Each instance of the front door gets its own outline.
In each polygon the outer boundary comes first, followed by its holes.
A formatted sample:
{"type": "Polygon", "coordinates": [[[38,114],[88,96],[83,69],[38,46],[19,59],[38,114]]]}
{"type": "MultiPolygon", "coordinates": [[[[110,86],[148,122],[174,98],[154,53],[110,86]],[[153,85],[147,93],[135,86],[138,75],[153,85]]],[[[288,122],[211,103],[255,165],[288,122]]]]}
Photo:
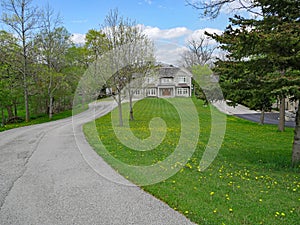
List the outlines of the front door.
{"type": "Polygon", "coordinates": [[[170,88],[165,88],[163,89],[162,90],[162,96],[171,96],[171,93],[172,89],[170,88]]]}

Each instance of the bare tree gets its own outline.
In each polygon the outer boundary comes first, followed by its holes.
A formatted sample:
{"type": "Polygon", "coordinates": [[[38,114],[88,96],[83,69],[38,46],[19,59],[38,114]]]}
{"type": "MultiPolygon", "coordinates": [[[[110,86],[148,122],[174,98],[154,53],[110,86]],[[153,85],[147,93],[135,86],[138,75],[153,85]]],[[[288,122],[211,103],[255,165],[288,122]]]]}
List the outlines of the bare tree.
{"type": "Polygon", "coordinates": [[[28,86],[29,56],[28,58],[29,50],[29,43],[33,37],[33,33],[39,26],[40,10],[36,7],[31,6],[32,0],[4,0],[2,4],[4,11],[2,16],[2,20],[6,25],[12,29],[16,36],[19,40],[21,44],[22,50],[22,66],[21,70],[23,83],[24,94],[26,115],[26,121],[30,120],[29,95],[28,90],[28,86]]]}
{"type": "Polygon", "coordinates": [[[130,93],[129,97],[131,109],[131,119],[133,119],[132,102],[132,86],[128,85],[133,79],[133,74],[143,71],[141,74],[146,74],[144,69],[149,68],[148,63],[153,61],[153,48],[149,39],[142,33],[141,29],[137,26],[136,22],[129,19],[121,17],[117,9],[110,11],[103,24],[103,29],[108,41],[113,54],[111,56],[110,64],[114,71],[116,71],[113,76],[109,80],[109,85],[114,98],[118,105],[119,115],[119,125],[123,127],[122,110],[122,102],[126,96],[124,92],[126,85],[130,93]]]}
{"type": "Polygon", "coordinates": [[[132,40],[128,46],[128,62],[130,65],[130,69],[126,71],[127,73],[127,82],[128,82],[126,87],[128,95],[130,108],[130,120],[134,120],[133,105],[133,98],[137,90],[143,91],[146,87],[146,76],[153,76],[153,71],[155,67],[154,64],[155,60],[153,43],[148,39],[136,25],[132,30],[132,40]]]}
{"type": "Polygon", "coordinates": [[[181,56],[182,60],[181,63],[182,63],[184,67],[191,69],[194,65],[199,65],[203,66],[207,64],[212,64],[213,58],[213,54],[216,48],[216,46],[211,44],[209,39],[204,36],[202,36],[197,39],[192,39],[188,41],[187,48],[188,48],[181,56]]]}
{"type": "Polygon", "coordinates": [[[245,10],[253,14],[260,15],[262,14],[256,9],[258,9],[258,5],[257,4],[256,5],[254,0],[200,0],[194,1],[190,0],[186,0],[187,5],[191,6],[196,9],[200,11],[200,16],[203,17],[215,18],[219,16],[220,12],[227,7],[229,10],[234,11],[245,10]]]}

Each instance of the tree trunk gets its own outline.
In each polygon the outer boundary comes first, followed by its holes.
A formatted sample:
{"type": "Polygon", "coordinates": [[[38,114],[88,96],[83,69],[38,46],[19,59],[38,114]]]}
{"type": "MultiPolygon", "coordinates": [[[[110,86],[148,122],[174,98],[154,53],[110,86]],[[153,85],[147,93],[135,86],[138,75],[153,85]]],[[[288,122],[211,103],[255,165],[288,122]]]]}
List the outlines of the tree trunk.
{"type": "MultiPolygon", "coordinates": [[[[25,109],[26,113],[25,120],[27,122],[29,122],[30,118],[29,105],[29,101],[28,94],[27,85],[24,85],[24,93],[25,105],[25,109]]],[[[25,80],[24,82],[26,82],[25,80]]]]}
{"type": "Polygon", "coordinates": [[[10,104],[9,106],[5,107],[7,108],[8,118],[9,119],[13,118],[14,117],[12,107],[10,104]]]}
{"type": "Polygon", "coordinates": [[[264,125],[265,114],[265,110],[263,107],[261,112],[260,119],[260,124],[263,125],[264,125]]]}
{"type": "MultiPolygon", "coordinates": [[[[25,106],[25,110],[26,114],[25,119],[26,122],[29,122],[30,118],[29,103],[28,91],[27,76],[27,52],[26,41],[25,30],[23,26],[22,30],[22,34],[23,50],[23,70],[23,82],[24,94],[25,106]]],[[[21,9],[24,10],[24,8],[21,9]]],[[[21,25],[24,26],[24,24],[21,25]]],[[[24,12],[23,13],[24,15],[24,12]]]]}
{"type": "Polygon", "coordinates": [[[2,107],[1,109],[2,123],[2,125],[5,125],[5,121],[4,110],[2,107]]]}
{"type": "Polygon", "coordinates": [[[280,115],[279,119],[278,130],[282,132],[285,130],[285,97],[280,97],[280,115]]]}
{"type": "Polygon", "coordinates": [[[15,117],[18,117],[18,114],[17,103],[14,103],[14,111],[15,117]]]}
{"type": "Polygon", "coordinates": [[[130,120],[133,121],[134,120],[133,107],[133,101],[132,103],[133,94],[131,94],[131,90],[130,87],[128,93],[129,91],[129,99],[130,113],[130,120]]]}
{"type": "Polygon", "coordinates": [[[292,163],[294,167],[300,163],[300,107],[300,99],[298,102],[298,107],[296,115],[296,126],[294,132],[293,153],[292,151],[292,163]]]}
{"type": "Polygon", "coordinates": [[[85,94],[83,90],[82,95],[81,104],[81,108],[84,109],[85,99],[85,94]]]}
{"type": "Polygon", "coordinates": [[[130,120],[133,121],[134,119],[133,109],[132,102],[132,98],[130,101],[130,120]]]}
{"type": "Polygon", "coordinates": [[[118,102],[119,117],[119,126],[122,127],[123,127],[123,123],[122,110],[122,104],[121,95],[119,92],[118,96],[118,100],[117,104],[118,102]]]}
{"type": "Polygon", "coordinates": [[[49,99],[49,118],[51,121],[53,114],[53,99],[52,94],[50,94],[49,99]]]}

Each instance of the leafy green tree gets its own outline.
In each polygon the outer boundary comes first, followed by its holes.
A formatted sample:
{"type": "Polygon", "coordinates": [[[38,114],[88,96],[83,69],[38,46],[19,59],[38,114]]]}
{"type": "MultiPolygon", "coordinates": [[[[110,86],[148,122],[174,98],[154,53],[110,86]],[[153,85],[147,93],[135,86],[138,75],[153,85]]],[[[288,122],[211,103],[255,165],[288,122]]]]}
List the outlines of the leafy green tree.
{"type": "Polygon", "coordinates": [[[90,62],[93,62],[99,59],[100,56],[104,53],[109,50],[109,44],[105,34],[102,30],[99,31],[92,29],[88,31],[88,32],[86,35],[86,41],[84,46],[86,49],[89,56],[90,62]]]}
{"type": "MultiPolygon", "coordinates": [[[[62,72],[62,70],[65,66],[65,56],[70,46],[70,35],[66,28],[59,26],[61,25],[61,21],[58,15],[55,15],[54,11],[48,6],[43,13],[42,20],[42,26],[41,30],[37,35],[35,39],[36,48],[39,52],[39,57],[46,66],[47,70],[42,70],[42,81],[43,81],[45,90],[47,90],[48,101],[48,109],[49,119],[53,119],[52,118],[54,107],[54,100],[55,94],[59,88],[63,86],[65,81],[65,76],[62,72]]],[[[44,67],[39,67],[42,69],[44,67]]]]}
{"type": "Polygon", "coordinates": [[[220,90],[218,84],[218,78],[214,75],[212,70],[210,69],[208,65],[203,65],[205,66],[199,65],[197,65],[192,67],[193,80],[197,82],[194,82],[194,89],[196,97],[201,99],[205,101],[205,105],[214,101],[223,100],[223,95],[220,90]]]}
{"type": "MultiPolygon", "coordinates": [[[[17,39],[11,34],[4,31],[0,31],[0,55],[2,56],[0,59],[0,75],[1,85],[0,91],[1,93],[0,106],[2,110],[7,109],[8,117],[8,121],[18,116],[17,108],[21,94],[21,89],[22,84],[18,65],[16,63],[20,57],[20,49],[17,43],[17,39]]],[[[4,113],[2,116],[2,123],[5,123],[4,118],[4,113]]]]}
{"type": "MultiPolygon", "coordinates": [[[[93,71],[95,72],[94,76],[97,76],[97,69],[98,61],[103,54],[109,50],[109,41],[104,32],[104,31],[100,30],[90,29],[86,35],[85,39],[86,41],[84,47],[85,52],[87,56],[88,64],[90,67],[94,67],[93,71]]],[[[83,103],[85,100],[86,96],[90,95],[88,88],[82,88],[81,92],[81,96],[83,103]]],[[[105,89],[106,87],[105,83],[103,83],[100,88],[99,93],[97,93],[98,97],[99,97],[104,94],[101,90],[105,89]]],[[[105,95],[106,95],[106,91],[105,91],[105,95]]]]}
{"type": "Polygon", "coordinates": [[[30,121],[29,93],[28,82],[29,72],[30,63],[31,63],[29,56],[29,44],[33,37],[33,33],[39,26],[39,22],[40,10],[36,7],[32,6],[32,0],[3,0],[2,4],[4,11],[1,18],[4,23],[13,31],[20,42],[22,53],[21,63],[22,65],[21,69],[23,84],[24,97],[26,117],[26,121],[30,121]]]}
{"type": "Polygon", "coordinates": [[[66,56],[65,54],[66,66],[62,71],[65,75],[65,81],[68,85],[68,89],[64,89],[64,90],[61,94],[63,101],[62,106],[63,104],[63,108],[69,108],[68,105],[76,105],[81,104],[83,109],[85,102],[84,95],[85,91],[84,89],[80,89],[81,87],[78,83],[81,77],[85,72],[90,64],[90,56],[87,50],[84,46],[80,46],[72,45],[67,51],[66,56]],[[81,102],[73,102],[73,95],[78,87],[79,90],[76,91],[80,92],[81,98],[81,102]],[[66,91],[68,91],[68,95],[66,91]]]}

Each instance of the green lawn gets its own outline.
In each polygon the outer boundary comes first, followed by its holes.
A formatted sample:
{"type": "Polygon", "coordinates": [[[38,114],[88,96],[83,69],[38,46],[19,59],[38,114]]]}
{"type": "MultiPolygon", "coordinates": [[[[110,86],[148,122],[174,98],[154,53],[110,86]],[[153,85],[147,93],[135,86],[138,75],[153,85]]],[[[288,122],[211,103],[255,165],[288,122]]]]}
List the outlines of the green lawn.
{"type": "MultiPolygon", "coordinates": [[[[204,107],[201,101],[193,99],[198,112],[201,130],[196,150],[187,163],[176,174],[165,180],[155,184],[141,187],[145,190],[168,204],[198,224],[225,225],[242,224],[267,224],[271,225],[278,224],[295,225],[300,224],[300,168],[290,168],[291,151],[293,136],[293,130],[289,128],[283,133],[277,132],[277,127],[272,125],[260,125],[231,116],[227,116],[227,127],[224,141],[217,157],[207,170],[199,172],[199,163],[209,138],[211,115],[209,107],[204,107]]],[[[101,156],[121,174],[136,183],[141,183],[137,173],[123,165],[146,166],[165,160],[171,154],[178,143],[181,130],[179,114],[173,106],[164,99],[145,99],[135,104],[135,121],[130,122],[130,129],[138,138],[146,138],[150,136],[149,122],[152,118],[159,117],[167,123],[167,133],[162,143],[152,151],[135,151],[125,146],[118,140],[112,127],[111,114],[96,120],[98,134],[94,136],[93,123],[85,124],[84,129],[90,143],[101,156]],[[99,136],[107,151],[101,148],[98,141],[99,136]],[[119,160],[125,163],[120,165],[119,160]]],[[[186,99],[172,99],[184,107],[186,99]]],[[[120,129],[129,129],[129,128],[116,128],[120,129]]]]}

